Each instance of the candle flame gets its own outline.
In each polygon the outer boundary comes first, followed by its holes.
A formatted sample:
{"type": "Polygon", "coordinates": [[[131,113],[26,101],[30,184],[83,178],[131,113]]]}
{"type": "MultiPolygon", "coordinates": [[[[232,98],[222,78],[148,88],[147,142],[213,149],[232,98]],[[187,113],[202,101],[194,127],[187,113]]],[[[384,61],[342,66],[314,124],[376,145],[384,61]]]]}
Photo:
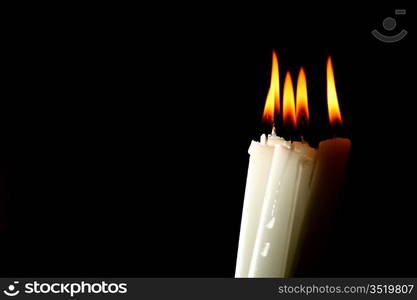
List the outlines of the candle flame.
{"type": "Polygon", "coordinates": [[[294,97],[294,91],[291,76],[289,72],[287,72],[286,75],[284,83],[283,94],[283,122],[285,126],[289,126],[291,129],[295,130],[297,126],[296,125],[296,119],[294,97]]]}
{"type": "Polygon", "coordinates": [[[327,62],[327,99],[329,118],[330,123],[332,126],[337,124],[341,125],[343,124],[339,106],[335,83],[333,70],[332,63],[330,56],[329,55],[327,62]]]}
{"type": "Polygon", "coordinates": [[[270,86],[267,97],[264,109],[263,116],[263,122],[273,125],[274,123],[274,116],[275,114],[279,115],[280,111],[280,92],[279,77],[278,58],[274,50],[272,53],[272,62],[271,79],[270,86]]]}
{"type": "Polygon", "coordinates": [[[296,95],[296,119],[298,124],[302,123],[304,122],[308,124],[309,120],[308,98],[307,93],[307,88],[306,77],[305,72],[303,67],[301,67],[299,72],[297,84],[296,95]]]}

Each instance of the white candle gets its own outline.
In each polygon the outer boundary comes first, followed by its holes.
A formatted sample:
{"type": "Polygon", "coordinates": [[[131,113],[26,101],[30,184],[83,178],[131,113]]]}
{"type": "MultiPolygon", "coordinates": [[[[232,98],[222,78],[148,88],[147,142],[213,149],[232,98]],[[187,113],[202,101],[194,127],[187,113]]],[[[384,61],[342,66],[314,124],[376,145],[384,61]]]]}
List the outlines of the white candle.
{"type": "Polygon", "coordinates": [[[240,233],[237,260],[235,277],[247,277],[249,269],[249,266],[252,255],[257,230],[265,192],[266,184],[268,179],[271,166],[271,162],[274,149],[273,143],[278,142],[277,138],[269,139],[267,144],[264,134],[261,138],[261,142],[252,141],[249,150],[250,157],[247,178],[240,233]]]}
{"type": "MultiPolygon", "coordinates": [[[[236,277],[286,277],[292,275],[298,258],[307,221],[317,222],[324,199],[330,202],[337,197],[337,193],[342,185],[345,166],[351,145],[350,140],[341,138],[335,138],[321,142],[318,149],[311,148],[308,144],[301,142],[286,142],[282,139],[273,135],[268,138],[261,136],[261,143],[252,142],[249,152],[251,154],[249,166],[243,213],[236,272],[236,277]]],[[[291,78],[288,72],[284,83],[283,102],[283,111],[284,125],[293,131],[297,130],[297,124],[308,125],[309,119],[305,72],[301,68],[297,85],[297,110],[295,110],[294,95],[291,78]]],[[[327,67],[327,94],[330,123],[342,125],[342,121],[338,104],[330,58],[327,67]]],[[[269,111],[274,111],[274,105],[269,104],[269,111]]],[[[273,121],[273,115],[266,116],[273,121]]],[[[271,99],[268,94],[267,102],[271,99]]]]}
{"type": "MultiPolygon", "coordinates": [[[[265,193],[264,201],[248,277],[284,277],[289,272],[300,235],[302,223],[305,215],[310,194],[310,180],[316,154],[316,150],[301,142],[286,142],[275,147],[270,173],[265,193]]],[[[296,127],[296,119],[292,81],[288,72],[284,85],[284,122],[289,126],[296,127]]],[[[306,108],[308,116],[307,104],[305,101],[306,108]]]]}
{"type": "MultiPolygon", "coordinates": [[[[273,129],[273,133],[267,137],[264,135],[261,136],[260,142],[252,141],[249,150],[250,157],[246,185],[241,224],[236,266],[235,277],[247,277],[251,260],[263,202],[266,186],[268,180],[274,148],[274,145],[279,144],[284,142],[284,140],[276,136],[273,129]]],[[[272,67],[270,88],[268,94],[263,117],[264,121],[274,124],[274,114],[279,112],[279,83],[278,62],[276,54],[273,53],[272,67]]]]}
{"type": "Polygon", "coordinates": [[[309,186],[316,150],[308,146],[301,143],[286,143],[286,145],[275,146],[270,175],[265,194],[265,199],[262,212],[249,273],[247,277],[284,277],[286,274],[288,256],[293,257],[289,252],[291,243],[293,248],[298,241],[302,222],[309,197],[310,188],[309,186]]]}

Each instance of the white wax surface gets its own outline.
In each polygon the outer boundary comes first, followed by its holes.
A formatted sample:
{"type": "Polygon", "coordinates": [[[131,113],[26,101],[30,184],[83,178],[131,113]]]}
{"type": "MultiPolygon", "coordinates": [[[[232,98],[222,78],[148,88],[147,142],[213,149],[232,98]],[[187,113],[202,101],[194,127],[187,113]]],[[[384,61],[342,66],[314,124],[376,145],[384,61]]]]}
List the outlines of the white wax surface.
{"type": "Polygon", "coordinates": [[[297,142],[291,143],[287,142],[275,146],[271,167],[266,189],[264,202],[258,226],[257,235],[249,272],[248,277],[284,277],[292,264],[287,260],[295,257],[292,252],[297,245],[300,233],[301,224],[304,217],[309,197],[310,190],[309,186],[315,157],[317,151],[305,144],[297,142]]]}
{"type": "Polygon", "coordinates": [[[276,136],[270,136],[267,138],[263,135],[260,142],[252,141],[249,150],[250,157],[248,171],[245,194],[241,225],[236,268],[235,277],[247,277],[248,275],[250,262],[252,255],[259,221],[267,182],[269,175],[274,147],[275,144],[283,143],[284,140],[276,136]]]}
{"type": "Polygon", "coordinates": [[[291,276],[298,258],[301,241],[305,237],[314,242],[314,230],[307,235],[306,225],[314,226],[324,216],[322,210],[327,209],[331,213],[331,204],[337,200],[338,194],[343,183],[345,166],[347,161],[351,145],[350,139],[334,138],[320,143],[318,151],[307,145],[297,142],[276,145],[271,163],[271,167],[266,189],[264,202],[259,222],[255,244],[249,270],[248,277],[286,277],[291,276]]]}

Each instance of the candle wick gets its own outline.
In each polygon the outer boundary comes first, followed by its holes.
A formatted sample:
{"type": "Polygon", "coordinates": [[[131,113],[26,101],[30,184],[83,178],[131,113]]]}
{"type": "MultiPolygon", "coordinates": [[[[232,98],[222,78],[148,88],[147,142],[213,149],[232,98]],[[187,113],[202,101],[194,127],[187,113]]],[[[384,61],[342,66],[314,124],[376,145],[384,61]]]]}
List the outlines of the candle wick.
{"type": "Polygon", "coordinates": [[[276,130],[274,125],[273,125],[271,133],[271,136],[276,136],[276,130]]]}

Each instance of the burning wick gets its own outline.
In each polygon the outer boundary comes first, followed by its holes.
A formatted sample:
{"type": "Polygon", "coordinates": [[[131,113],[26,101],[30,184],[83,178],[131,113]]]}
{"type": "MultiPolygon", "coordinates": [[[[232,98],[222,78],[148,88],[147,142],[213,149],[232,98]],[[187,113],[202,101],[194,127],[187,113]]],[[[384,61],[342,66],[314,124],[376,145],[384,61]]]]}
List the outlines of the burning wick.
{"type": "Polygon", "coordinates": [[[338,99],[336,89],[333,69],[332,62],[329,55],[327,62],[327,97],[328,111],[329,121],[333,129],[333,137],[337,136],[336,135],[337,129],[342,127],[343,125],[338,99]]]}
{"type": "Polygon", "coordinates": [[[280,91],[279,74],[278,59],[274,50],[272,53],[272,61],[271,78],[270,85],[265,104],[263,115],[263,122],[269,125],[272,125],[272,131],[271,135],[275,130],[274,127],[275,117],[280,115],[280,91]]]}
{"type": "MultiPolygon", "coordinates": [[[[283,92],[283,124],[289,133],[289,139],[293,141],[294,135],[298,129],[301,135],[301,140],[304,141],[304,134],[306,133],[309,122],[309,115],[307,89],[306,77],[305,72],[303,67],[301,67],[298,75],[296,95],[294,97],[294,89],[290,73],[287,71],[285,78],[283,92]]],[[[280,107],[279,78],[278,61],[275,52],[273,52],[273,58],[270,87],[265,104],[263,115],[263,122],[272,126],[270,137],[277,136],[277,131],[275,125],[275,119],[279,117],[280,107]]]]}
{"type": "Polygon", "coordinates": [[[297,130],[297,124],[295,110],[295,102],[294,91],[291,76],[289,72],[287,72],[285,78],[283,92],[283,123],[285,127],[289,130],[290,134],[290,138],[292,141],[292,134],[297,130]]]}
{"type": "Polygon", "coordinates": [[[301,141],[304,142],[304,134],[306,133],[309,122],[308,96],[307,95],[307,84],[305,72],[303,67],[301,67],[299,73],[297,82],[296,99],[296,115],[297,125],[300,130],[301,137],[301,141]]]}

